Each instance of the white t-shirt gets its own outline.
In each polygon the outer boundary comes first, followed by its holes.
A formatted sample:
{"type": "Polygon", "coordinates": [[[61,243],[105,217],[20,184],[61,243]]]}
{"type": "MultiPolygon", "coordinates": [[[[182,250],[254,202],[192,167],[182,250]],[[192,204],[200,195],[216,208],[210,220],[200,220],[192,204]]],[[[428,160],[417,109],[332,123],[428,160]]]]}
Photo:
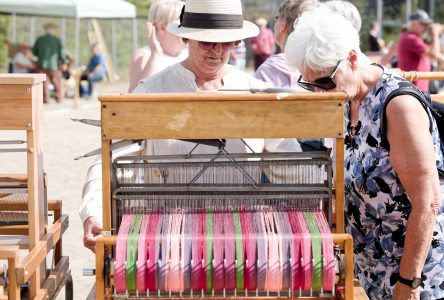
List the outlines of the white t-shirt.
{"type": "MultiPolygon", "coordinates": [[[[151,76],[163,70],[167,67],[175,64],[184,60],[188,57],[188,48],[184,48],[180,54],[176,56],[171,56],[164,54],[164,53],[159,56],[156,62],[156,66],[157,66],[153,73],[149,76],[151,76]]],[[[145,57],[149,57],[151,56],[151,52],[150,47],[146,46],[135,50],[134,54],[132,55],[141,54],[145,57]]]]}
{"type": "MultiPolygon", "coordinates": [[[[164,70],[141,81],[133,92],[138,94],[153,93],[183,93],[196,92],[198,89],[195,79],[194,73],[185,68],[181,63],[177,63],[164,70]]],[[[102,171],[100,158],[98,158],[94,164],[88,170],[86,182],[84,186],[82,200],[79,211],[80,216],[83,223],[88,217],[94,216],[102,220],[102,171]]],[[[113,158],[124,155],[142,155],[177,154],[187,154],[194,147],[193,143],[169,139],[171,140],[150,140],[145,143],[143,147],[135,145],[121,149],[113,154],[113,158]]],[[[285,152],[289,151],[296,152],[302,151],[296,139],[244,139],[255,152],[269,151],[267,152],[285,152]]],[[[267,84],[231,65],[231,71],[223,77],[224,88],[230,89],[268,88],[267,84]]],[[[249,151],[240,139],[227,141],[226,150],[230,153],[245,153],[249,151]]],[[[203,145],[199,145],[193,153],[206,154],[217,153],[218,148],[203,145]]]]}
{"type": "MultiPolygon", "coordinates": [[[[185,68],[181,63],[176,63],[163,71],[142,80],[132,93],[140,94],[143,93],[180,93],[195,92],[199,90],[196,83],[194,73],[185,68]]],[[[248,89],[253,88],[257,89],[262,88],[266,88],[269,86],[264,82],[259,80],[233,66],[227,66],[232,69],[229,73],[223,76],[224,89],[248,89]]]]}
{"type": "Polygon", "coordinates": [[[13,73],[27,73],[29,72],[27,68],[22,68],[17,66],[17,63],[22,64],[20,65],[32,66],[32,62],[28,56],[27,56],[23,53],[19,51],[15,55],[12,62],[13,62],[13,73]]]}

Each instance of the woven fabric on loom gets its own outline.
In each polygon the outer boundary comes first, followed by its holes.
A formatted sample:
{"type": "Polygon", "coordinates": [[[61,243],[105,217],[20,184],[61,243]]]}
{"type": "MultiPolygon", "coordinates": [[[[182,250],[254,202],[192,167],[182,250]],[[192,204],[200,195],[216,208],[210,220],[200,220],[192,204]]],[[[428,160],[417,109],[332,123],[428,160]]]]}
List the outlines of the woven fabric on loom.
{"type": "Polygon", "coordinates": [[[282,292],[292,290],[332,291],[334,287],[334,266],[333,243],[330,229],[323,213],[317,210],[299,211],[292,209],[278,210],[267,207],[258,210],[215,208],[188,212],[184,210],[156,211],[145,214],[124,214],[118,232],[116,249],[114,285],[117,293],[155,291],[171,293],[190,292],[211,294],[225,292],[235,293],[244,291],[273,292],[282,292]]]}

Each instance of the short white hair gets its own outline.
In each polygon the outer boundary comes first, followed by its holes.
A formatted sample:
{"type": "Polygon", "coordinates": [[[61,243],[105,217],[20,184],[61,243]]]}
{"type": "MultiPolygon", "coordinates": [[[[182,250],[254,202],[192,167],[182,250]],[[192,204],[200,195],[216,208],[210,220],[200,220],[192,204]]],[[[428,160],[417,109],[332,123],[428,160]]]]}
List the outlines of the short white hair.
{"type": "Polygon", "coordinates": [[[148,16],[148,21],[154,23],[163,23],[167,24],[174,21],[178,20],[183,6],[185,6],[183,2],[179,0],[155,0],[151,5],[149,9],[148,16]]]}
{"type": "Polygon", "coordinates": [[[303,13],[299,19],[295,22],[294,31],[289,35],[285,49],[285,54],[288,64],[303,72],[308,70],[315,71],[321,71],[334,66],[341,60],[347,58],[351,50],[355,50],[358,54],[362,52],[359,47],[359,35],[351,23],[342,16],[324,8],[317,8],[303,13]]]}
{"type": "Polygon", "coordinates": [[[325,2],[325,6],[332,10],[332,11],[342,15],[348,20],[352,23],[353,26],[357,31],[359,33],[361,29],[362,25],[362,20],[359,12],[356,6],[352,4],[352,3],[348,1],[338,0],[333,0],[325,2]]]}

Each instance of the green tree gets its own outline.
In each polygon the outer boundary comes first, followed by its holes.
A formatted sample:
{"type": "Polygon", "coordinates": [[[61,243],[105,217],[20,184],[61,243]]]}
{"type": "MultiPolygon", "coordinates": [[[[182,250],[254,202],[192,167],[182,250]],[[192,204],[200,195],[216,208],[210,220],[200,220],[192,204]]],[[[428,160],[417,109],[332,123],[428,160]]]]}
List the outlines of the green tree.
{"type": "Polygon", "coordinates": [[[0,72],[7,72],[8,56],[8,48],[4,41],[9,39],[8,35],[10,26],[9,27],[10,21],[10,20],[9,16],[5,15],[0,15],[0,72]]]}
{"type": "Polygon", "coordinates": [[[135,5],[136,7],[138,17],[139,16],[146,16],[149,8],[151,4],[154,0],[126,0],[129,2],[135,5]]]}

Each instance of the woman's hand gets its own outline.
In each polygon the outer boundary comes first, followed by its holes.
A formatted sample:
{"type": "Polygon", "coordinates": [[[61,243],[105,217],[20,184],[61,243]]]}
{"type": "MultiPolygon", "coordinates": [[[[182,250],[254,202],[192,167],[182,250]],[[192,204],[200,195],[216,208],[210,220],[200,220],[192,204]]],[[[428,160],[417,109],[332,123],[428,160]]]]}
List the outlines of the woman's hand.
{"type": "Polygon", "coordinates": [[[419,288],[413,289],[410,287],[401,283],[397,283],[394,288],[393,293],[393,300],[420,300],[420,297],[419,288]]]}
{"type": "Polygon", "coordinates": [[[84,246],[89,249],[95,253],[95,242],[98,237],[102,237],[102,226],[100,221],[95,217],[90,217],[85,220],[85,221],[83,225],[84,229],[84,236],[83,238],[84,246]]]}
{"type": "Polygon", "coordinates": [[[146,22],[147,36],[147,43],[150,49],[152,54],[162,54],[163,52],[162,48],[156,34],[156,29],[155,25],[151,22],[146,22]]]}

